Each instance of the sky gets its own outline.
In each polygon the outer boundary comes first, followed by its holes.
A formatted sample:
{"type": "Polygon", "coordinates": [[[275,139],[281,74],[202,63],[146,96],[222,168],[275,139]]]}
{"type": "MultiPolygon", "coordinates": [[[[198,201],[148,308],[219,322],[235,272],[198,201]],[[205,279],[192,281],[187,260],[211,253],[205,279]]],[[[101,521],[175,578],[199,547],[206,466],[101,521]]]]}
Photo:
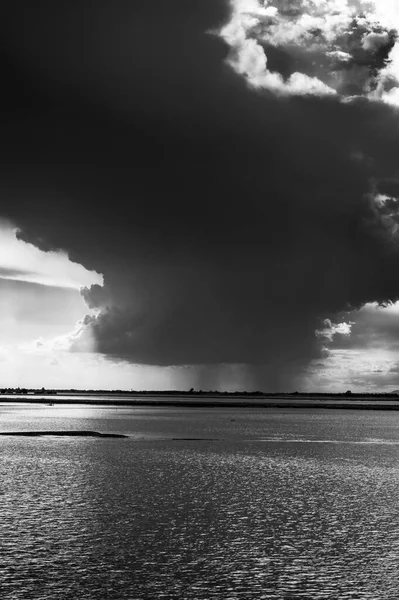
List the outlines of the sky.
{"type": "Polygon", "coordinates": [[[286,391],[387,391],[399,388],[399,6],[395,0],[152,0],[28,2],[6,3],[0,24],[2,89],[0,100],[0,386],[109,389],[200,389],[286,391]]]}

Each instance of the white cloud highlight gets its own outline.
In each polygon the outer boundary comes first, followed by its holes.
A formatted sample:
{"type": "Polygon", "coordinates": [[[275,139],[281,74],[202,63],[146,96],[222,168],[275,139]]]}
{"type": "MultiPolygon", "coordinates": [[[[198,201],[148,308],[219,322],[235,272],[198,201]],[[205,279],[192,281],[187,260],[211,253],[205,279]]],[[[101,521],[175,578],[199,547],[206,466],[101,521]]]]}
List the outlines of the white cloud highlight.
{"type": "Polygon", "coordinates": [[[228,25],[219,32],[232,48],[229,60],[230,65],[239,73],[247,78],[252,87],[269,89],[278,94],[317,95],[337,94],[334,90],[315,77],[310,77],[303,73],[295,72],[286,80],[278,73],[267,70],[267,56],[255,37],[249,37],[250,32],[263,22],[275,18],[278,12],[277,7],[263,7],[255,0],[237,0],[232,19],[228,25]]]}
{"type": "Polygon", "coordinates": [[[322,329],[316,331],[316,336],[319,337],[324,338],[327,340],[332,341],[336,335],[350,336],[351,330],[353,323],[349,322],[334,323],[329,319],[325,319],[324,322],[325,327],[322,329]]]}
{"type": "Polygon", "coordinates": [[[323,356],[310,364],[303,384],[306,390],[331,392],[349,389],[353,391],[386,392],[399,389],[399,363],[398,359],[399,341],[399,302],[385,306],[381,306],[375,303],[368,303],[359,309],[350,312],[350,322],[333,323],[328,318],[324,322],[325,327],[316,333],[321,342],[325,344],[323,356]]]}
{"type": "Polygon", "coordinates": [[[280,2],[269,0],[233,0],[233,13],[230,21],[219,33],[232,47],[228,61],[235,71],[245,77],[253,87],[267,89],[279,95],[338,95],[345,100],[360,96],[394,105],[399,106],[399,47],[397,32],[399,28],[399,6],[396,0],[287,0],[280,2]],[[280,53],[280,69],[276,57],[271,61],[273,47],[280,53]]]}
{"type": "Polygon", "coordinates": [[[74,329],[66,334],[50,339],[45,340],[41,338],[20,346],[21,350],[28,353],[43,353],[66,352],[72,352],[79,348],[79,352],[92,353],[96,353],[96,343],[93,335],[87,326],[91,320],[95,318],[96,311],[92,311],[76,323],[74,329]]]}
{"type": "Polygon", "coordinates": [[[80,264],[71,261],[66,252],[45,252],[31,244],[21,240],[16,237],[17,230],[9,223],[5,221],[0,221],[0,278],[27,282],[50,286],[77,289],[90,286],[94,284],[103,285],[103,276],[95,271],[90,271],[80,264]]]}

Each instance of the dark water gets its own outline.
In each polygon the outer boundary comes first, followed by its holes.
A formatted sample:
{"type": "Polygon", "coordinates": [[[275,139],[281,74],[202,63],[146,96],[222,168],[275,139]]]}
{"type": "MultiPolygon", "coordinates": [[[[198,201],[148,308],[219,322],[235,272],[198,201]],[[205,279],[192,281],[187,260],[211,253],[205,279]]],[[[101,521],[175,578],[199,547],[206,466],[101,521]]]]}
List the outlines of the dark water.
{"type": "Polygon", "coordinates": [[[142,409],[0,406],[0,431],[89,430],[130,434],[128,439],[34,437],[0,437],[0,597],[6,599],[139,599],[166,598],[199,599],[393,599],[399,598],[399,414],[390,412],[321,410],[142,409]]]}

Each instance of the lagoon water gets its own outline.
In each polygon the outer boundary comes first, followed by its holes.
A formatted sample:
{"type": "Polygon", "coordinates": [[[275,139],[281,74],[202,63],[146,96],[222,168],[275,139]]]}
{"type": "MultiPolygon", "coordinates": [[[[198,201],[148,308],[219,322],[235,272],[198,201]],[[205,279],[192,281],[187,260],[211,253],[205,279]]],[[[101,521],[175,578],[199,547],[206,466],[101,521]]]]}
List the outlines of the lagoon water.
{"type": "Polygon", "coordinates": [[[150,408],[0,405],[0,432],[87,431],[128,434],[126,438],[0,436],[0,595],[3,600],[52,599],[218,599],[396,600],[399,596],[399,412],[308,409],[150,408]]]}

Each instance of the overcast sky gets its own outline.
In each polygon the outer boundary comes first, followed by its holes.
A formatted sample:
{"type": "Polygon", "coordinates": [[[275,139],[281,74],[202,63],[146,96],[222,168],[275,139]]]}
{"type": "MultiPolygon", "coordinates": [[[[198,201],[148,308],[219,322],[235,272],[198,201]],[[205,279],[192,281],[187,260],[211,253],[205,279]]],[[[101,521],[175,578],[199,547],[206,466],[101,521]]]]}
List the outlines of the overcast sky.
{"type": "Polygon", "coordinates": [[[1,18],[0,253],[0,386],[166,389],[172,388],[294,390],[386,390],[399,388],[399,212],[399,5],[394,0],[232,0],[180,0],[23,1],[8,3],[1,18]]]}

